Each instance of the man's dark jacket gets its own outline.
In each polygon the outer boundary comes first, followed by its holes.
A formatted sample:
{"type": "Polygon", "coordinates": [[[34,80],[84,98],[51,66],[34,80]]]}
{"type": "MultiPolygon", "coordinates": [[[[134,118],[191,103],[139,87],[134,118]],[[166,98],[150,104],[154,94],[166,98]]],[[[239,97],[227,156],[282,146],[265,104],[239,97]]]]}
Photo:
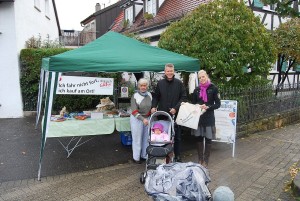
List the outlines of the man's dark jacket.
{"type": "Polygon", "coordinates": [[[155,107],[155,109],[158,105],[158,110],[161,110],[169,113],[170,109],[172,108],[176,109],[176,114],[178,114],[179,108],[181,104],[181,102],[185,102],[187,97],[185,88],[182,82],[178,79],[173,77],[173,79],[169,81],[166,77],[165,78],[159,81],[155,90],[152,101],[152,108],[155,107]]]}

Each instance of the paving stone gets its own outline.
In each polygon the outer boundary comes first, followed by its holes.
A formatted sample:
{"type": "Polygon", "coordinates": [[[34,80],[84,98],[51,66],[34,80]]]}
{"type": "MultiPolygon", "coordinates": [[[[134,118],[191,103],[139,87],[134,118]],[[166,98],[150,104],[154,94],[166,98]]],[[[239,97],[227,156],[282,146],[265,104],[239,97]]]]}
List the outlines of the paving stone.
{"type": "MultiPolygon", "coordinates": [[[[214,143],[209,166],[210,176],[212,180],[208,187],[212,191],[221,185],[229,186],[235,194],[236,201],[261,201],[276,200],[293,201],[294,199],[289,192],[284,192],[285,181],[290,179],[288,172],[289,167],[300,159],[300,143],[295,143],[296,139],[300,141],[300,134],[297,129],[299,128],[300,124],[295,124],[282,129],[273,130],[259,133],[244,139],[237,139],[235,158],[231,158],[231,147],[221,143],[214,143]]],[[[139,165],[129,163],[98,169],[56,176],[43,177],[41,181],[34,179],[18,181],[5,182],[0,184],[0,201],[26,200],[55,200],[53,201],[62,200],[102,200],[109,201],[128,200],[132,201],[139,200],[153,200],[146,192],[143,185],[139,183],[139,176],[141,172],[145,171],[145,164],[139,165]]],[[[196,150],[190,150],[184,154],[184,162],[197,161],[197,154],[196,150]]]]}

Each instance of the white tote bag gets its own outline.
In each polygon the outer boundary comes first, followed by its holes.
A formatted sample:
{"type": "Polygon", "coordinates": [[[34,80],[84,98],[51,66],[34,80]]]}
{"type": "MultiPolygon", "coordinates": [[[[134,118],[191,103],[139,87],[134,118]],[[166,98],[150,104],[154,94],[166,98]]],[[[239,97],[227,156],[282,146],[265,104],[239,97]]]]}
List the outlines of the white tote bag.
{"type": "Polygon", "coordinates": [[[200,108],[198,104],[182,103],[179,109],[178,115],[176,119],[176,123],[179,125],[194,129],[197,129],[200,117],[206,110],[200,108]]]}

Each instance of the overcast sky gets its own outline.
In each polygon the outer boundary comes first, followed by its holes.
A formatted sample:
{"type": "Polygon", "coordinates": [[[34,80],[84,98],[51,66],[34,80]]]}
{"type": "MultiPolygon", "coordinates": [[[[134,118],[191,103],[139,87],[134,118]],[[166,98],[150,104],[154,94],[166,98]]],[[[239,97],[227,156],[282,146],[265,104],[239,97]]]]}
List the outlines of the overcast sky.
{"type": "Polygon", "coordinates": [[[55,1],[59,19],[60,27],[61,29],[70,30],[76,30],[80,31],[83,29],[79,23],[88,17],[95,12],[95,7],[96,3],[100,3],[102,9],[103,8],[105,3],[105,7],[106,7],[118,1],[119,0],[57,0],[55,1]]]}

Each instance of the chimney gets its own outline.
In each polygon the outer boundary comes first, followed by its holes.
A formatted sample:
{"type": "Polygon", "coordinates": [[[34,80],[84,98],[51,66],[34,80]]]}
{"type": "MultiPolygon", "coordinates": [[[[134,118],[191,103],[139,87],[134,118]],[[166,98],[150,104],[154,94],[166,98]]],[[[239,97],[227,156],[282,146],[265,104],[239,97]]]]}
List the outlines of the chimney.
{"type": "Polygon", "coordinates": [[[100,10],[101,10],[101,8],[100,3],[96,3],[95,10],[96,12],[100,10]]]}

